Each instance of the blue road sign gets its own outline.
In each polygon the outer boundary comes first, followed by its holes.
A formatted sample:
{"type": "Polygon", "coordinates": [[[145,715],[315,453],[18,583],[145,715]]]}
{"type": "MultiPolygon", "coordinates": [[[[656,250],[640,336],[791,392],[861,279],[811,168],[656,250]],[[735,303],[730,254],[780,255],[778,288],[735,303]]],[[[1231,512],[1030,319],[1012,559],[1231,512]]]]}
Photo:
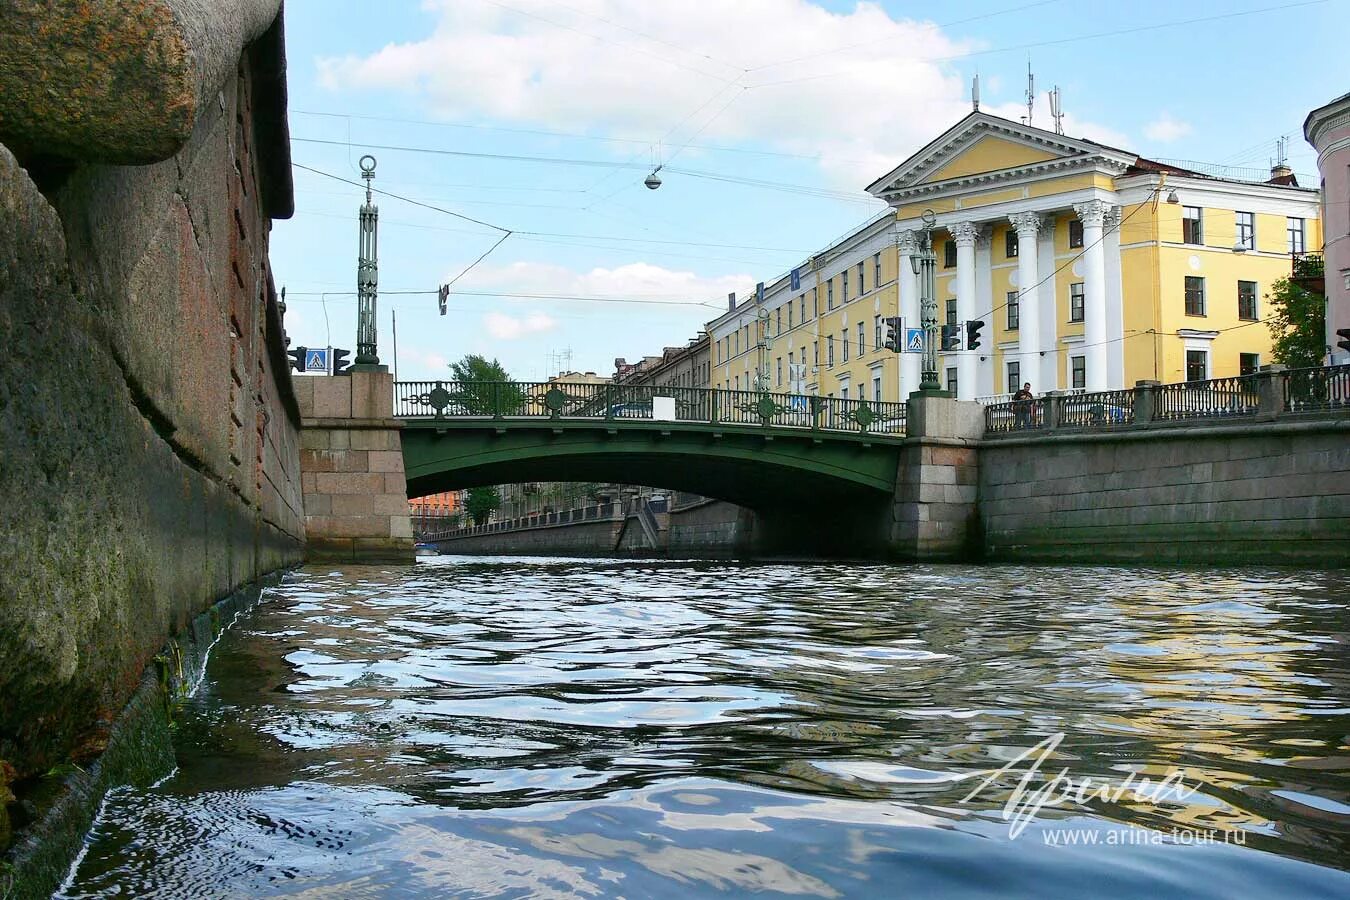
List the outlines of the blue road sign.
{"type": "Polygon", "coordinates": [[[328,355],[329,351],[326,349],[307,349],[305,359],[305,371],[325,373],[328,371],[328,355]]]}
{"type": "Polygon", "coordinates": [[[905,328],[905,352],[923,352],[924,348],[924,330],[921,328],[905,328]]]}
{"type": "Polygon", "coordinates": [[[800,290],[800,273],[798,268],[794,267],[790,273],[790,290],[795,291],[800,290]]]}

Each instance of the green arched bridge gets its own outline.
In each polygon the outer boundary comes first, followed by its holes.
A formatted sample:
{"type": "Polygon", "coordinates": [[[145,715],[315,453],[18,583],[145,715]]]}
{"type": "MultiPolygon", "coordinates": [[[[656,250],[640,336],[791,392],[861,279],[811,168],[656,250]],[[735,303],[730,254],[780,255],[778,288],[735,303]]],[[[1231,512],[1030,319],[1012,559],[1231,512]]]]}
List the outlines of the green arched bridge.
{"type": "Polygon", "coordinates": [[[402,441],[409,497],[489,484],[541,481],[590,481],[641,484],[723,499],[759,512],[810,513],[817,529],[828,509],[848,510],[852,520],[860,510],[884,510],[893,500],[905,426],[905,405],[758,392],[573,383],[467,382],[397,382],[394,415],[405,422],[402,441]]]}

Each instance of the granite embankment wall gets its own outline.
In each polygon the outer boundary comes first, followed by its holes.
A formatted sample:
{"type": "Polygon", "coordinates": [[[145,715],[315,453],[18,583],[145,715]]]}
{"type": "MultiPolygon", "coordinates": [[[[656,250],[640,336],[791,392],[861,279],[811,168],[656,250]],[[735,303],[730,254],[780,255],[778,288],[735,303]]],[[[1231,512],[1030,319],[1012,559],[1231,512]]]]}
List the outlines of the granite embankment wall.
{"type": "Polygon", "coordinates": [[[617,556],[730,557],[743,554],[753,531],[754,513],[726,502],[710,500],[656,516],[662,528],[659,547],[652,547],[635,516],[617,516],[598,520],[530,525],[512,530],[471,535],[436,541],[436,545],[443,553],[458,554],[611,557],[617,556]]]}
{"type": "Polygon", "coordinates": [[[1325,567],[1350,565],[1350,418],[1158,428],[1135,432],[1042,436],[984,441],[979,451],[979,513],[984,555],[994,559],[1076,562],[1290,563],[1325,567]]]}
{"type": "MultiPolygon", "coordinates": [[[[134,141],[118,150],[117,100],[66,110],[49,82],[20,98],[14,84],[0,85],[0,140],[20,148],[20,159],[0,145],[0,458],[0,851],[49,812],[51,769],[97,760],[154,656],[198,614],[235,589],[301,558],[304,534],[299,475],[299,415],[288,374],[281,318],[267,257],[271,219],[290,215],[291,193],[284,120],[280,24],[275,1],[257,0],[249,17],[218,13],[235,28],[261,26],[265,32],[236,33],[225,27],[205,30],[219,51],[165,56],[161,64],[185,66],[192,96],[174,99],[176,114],[189,113],[185,134],[165,138],[176,150],[152,163],[134,141]],[[81,126],[98,131],[114,148],[92,159],[41,155],[59,142],[44,133],[22,141],[25,122],[55,129],[68,120],[75,155],[81,126]],[[143,165],[107,165],[120,151],[143,165]],[[29,100],[36,113],[26,118],[13,111],[29,100]],[[209,71],[191,69],[229,58],[230,63],[209,71]]],[[[88,49],[90,56],[124,54],[119,63],[135,66],[146,50],[133,37],[104,39],[99,28],[131,27],[132,17],[100,19],[73,35],[53,12],[51,40],[63,41],[55,66],[88,49]]],[[[55,887],[40,878],[16,885],[20,897],[55,887]]]]}

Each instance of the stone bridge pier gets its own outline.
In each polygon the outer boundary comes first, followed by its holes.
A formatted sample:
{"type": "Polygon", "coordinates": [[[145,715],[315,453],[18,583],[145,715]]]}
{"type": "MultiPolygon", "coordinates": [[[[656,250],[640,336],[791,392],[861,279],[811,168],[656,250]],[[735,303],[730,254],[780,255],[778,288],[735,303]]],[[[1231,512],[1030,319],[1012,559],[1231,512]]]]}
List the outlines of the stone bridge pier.
{"type": "Polygon", "coordinates": [[[300,469],[307,534],[307,560],[355,563],[410,563],[413,559],[413,539],[401,441],[402,421],[393,418],[393,380],[389,372],[354,371],[349,374],[295,378],[296,393],[301,415],[300,469]]]}

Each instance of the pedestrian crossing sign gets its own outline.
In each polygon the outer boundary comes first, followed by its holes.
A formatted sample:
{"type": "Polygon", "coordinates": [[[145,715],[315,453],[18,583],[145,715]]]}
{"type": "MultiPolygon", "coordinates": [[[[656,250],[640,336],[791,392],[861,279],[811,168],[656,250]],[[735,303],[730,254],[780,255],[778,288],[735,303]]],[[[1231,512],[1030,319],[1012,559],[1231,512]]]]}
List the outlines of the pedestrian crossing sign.
{"type": "Polygon", "coordinates": [[[905,331],[905,352],[923,352],[924,348],[924,330],[921,328],[907,328],[905,331]]]}
{"type": "Polygon", "coordinates": [[[305,372],[312,372],[327,373],[328,369],[328,349],[307,349],[305,357],[305,372]]]}

